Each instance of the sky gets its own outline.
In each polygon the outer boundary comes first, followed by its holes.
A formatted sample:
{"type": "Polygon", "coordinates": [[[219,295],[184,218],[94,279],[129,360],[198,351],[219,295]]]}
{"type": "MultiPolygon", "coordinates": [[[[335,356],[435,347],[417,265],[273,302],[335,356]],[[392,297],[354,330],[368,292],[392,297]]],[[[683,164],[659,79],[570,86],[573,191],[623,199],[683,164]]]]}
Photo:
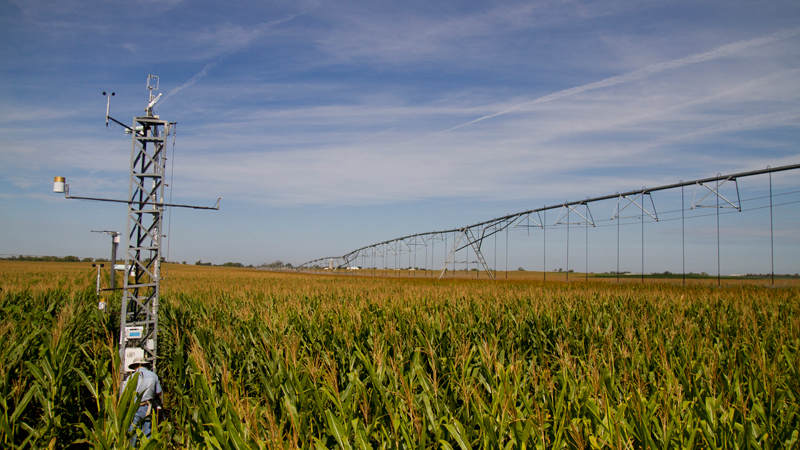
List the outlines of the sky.
{"type": "MultiPolygon", "coordinates": [[[[106,91],[112,91],[111,116],[125,123],[142,114],[148,100],[147,75],[158,75],[161,98],[154,111],[162,118],[177,122],[176,143],[169,167],[172,202],[210,206],[223,196],[220,211],[171,210],[165,256],[172,261],[257,264],[279,260],[296,264],[409,234],[458,227],[545,205],[723,174],[800,163],[800,3],[794,0],[752,1],[332,1],[72,1],[0,0],[0,209],[0,254],[109,257],[109,239],[90,230],[126,230],[125,205],[69,200],[52,192],[53,176],[66,176],[72,195],[120,199],[127,195],[131,142],[120,126],[105,128],[106,91]]],[[[756,177],[739,182],[745,200],[759,206],[738,216],[726,214],[721,224],[723,273],[770,272],[769,219],[763,200],[767,177],[756,177]]],[[[687,227],[689,251],[683,252],[674,225],[646,225],[647,271],[673,270],[685,254],[699,271],[715,272],[717,259],[705,260],[716,248],[716,224],[698,216],[687,227]]],[[[783,200],[773,214],[776,272],[800,272],[800,218],[798,170],[774,175],[773,187],[783,200]]],[[[548,233],[550,262],[538,256],[541,234],[515,228],[510,239],[509,265],[550,270],[566,265],[565,229],[548,233]]],[[[587,238],[593,251],[569,250],[591,254],[590,271],[615,270],[612,239],[595,227],[587,238]]],[[[634,272],[639,267],[640,237],[632,231],[622,238],[623,267],[634,272]]],[[[664,211],[674,211],[681,199],[664,195],[657,200],[664,211]]],[[[610,219],[612,204],[595,213],[610,219]]]]}

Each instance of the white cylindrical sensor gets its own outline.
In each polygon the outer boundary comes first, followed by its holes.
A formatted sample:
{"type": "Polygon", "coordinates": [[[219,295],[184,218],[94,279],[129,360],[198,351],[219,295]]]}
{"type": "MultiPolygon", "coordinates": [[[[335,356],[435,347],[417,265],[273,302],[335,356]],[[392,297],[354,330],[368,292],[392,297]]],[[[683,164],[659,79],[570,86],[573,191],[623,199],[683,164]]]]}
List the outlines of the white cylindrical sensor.
{"type": "Polygon", "coordinates": [[[56,176],[54,179],[54,187],[53,189],[54,193],[64,193],[65,191],[65,178],[63,177],[56,176]]]}

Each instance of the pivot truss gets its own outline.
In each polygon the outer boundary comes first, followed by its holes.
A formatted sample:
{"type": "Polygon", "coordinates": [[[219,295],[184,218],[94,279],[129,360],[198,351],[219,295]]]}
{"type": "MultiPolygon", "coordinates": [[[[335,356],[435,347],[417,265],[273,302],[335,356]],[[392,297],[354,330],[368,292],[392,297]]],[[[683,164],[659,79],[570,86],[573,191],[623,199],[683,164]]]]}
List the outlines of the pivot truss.
{"type": "Polygon", "coordinates": [[[360,248],[340,256],[330,256],[309,261],[299,265],[300,269],[356,270],[370,265],[374,270],[399,270],[404,265],[409,271],[416,268],[416,254],[425,249],[425,261],[428,261],[428,249],[432,255],[437,241],[448,249],[439,277],[443,277],[449,268],[455,271],[456,265],[465,266],[469,271],[469,265],[487,274],[490,279],[495,279],[495,273],[485,259],[482,250],[487,239],[511,228],[540,228],[545,234],[547,228],[567,227],[567,243],[569,247],[569,226],[596,227],[596,222],[591,211],[590,205],[597,202],[617,199],[611,220],[630,219],[660,221],[651,193],[656,192],[694,186],[695,192],[691,208],[709,208],[742,210],[737,179],[764,174],[799,169],[800,164],[796,164],[714,177],[649,188],[643,187],[638,190],[552,205],[511,214],[460,228],[414,234],[381,242],[360,248]],[[558,210],[557,218],[551,225],[547,225],[546,216],[548,210],[558,210]],[[725,185],[733,185],[732,194],[722,195],[720,189],[725,185]]]}

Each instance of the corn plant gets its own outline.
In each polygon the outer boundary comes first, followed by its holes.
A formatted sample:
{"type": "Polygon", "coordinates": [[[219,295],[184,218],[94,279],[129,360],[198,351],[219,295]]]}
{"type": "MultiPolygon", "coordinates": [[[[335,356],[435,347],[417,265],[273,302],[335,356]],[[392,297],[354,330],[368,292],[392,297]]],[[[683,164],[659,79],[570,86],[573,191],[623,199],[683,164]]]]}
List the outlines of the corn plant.
{"type": "MultiPolygon", "coordinates": [[[[171,419],[154,425],[153,438],[141,444],[149,448],[340,449],[729,448],[797,448],[800,444],[800,291],[795,285],[773,290],[752,285],[725,287],[583,283],[568,284],[527,281],[368,279],[170,266],[160,310],[159,370],[171,419]]],[[[8,344],[0,347],[0,441],[4,447],[21,448],[87,446],[111,449],[125,444],[129,419],[139,402],[128,392],[118,393],[115,318],[95,310],[90,277],[31,274],[15,272],[0,294],[0,335],[8,344]]]]}

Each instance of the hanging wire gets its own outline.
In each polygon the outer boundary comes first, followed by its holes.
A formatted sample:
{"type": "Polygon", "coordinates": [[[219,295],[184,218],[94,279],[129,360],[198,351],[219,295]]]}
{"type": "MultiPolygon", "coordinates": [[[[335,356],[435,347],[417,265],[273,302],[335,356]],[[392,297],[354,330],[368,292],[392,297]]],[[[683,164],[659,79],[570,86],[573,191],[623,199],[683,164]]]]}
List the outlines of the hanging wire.
{"type": "MultiPolygon", "coordinates": [[[[172,128],[173,142],[170,169],[169,196],[169,203],[172,204],[173,183],[174,173],[174,165],[175,146],[177,130],[177,123],[173,123],[172,128]]],[[[170,258],[171,228],[171,222],[172,208],[169,208],[167,219],[167,244],[166,261],[169,262],[170,258]]],[[[164,294],[166,294],[166,290],[167,284],[164,284],[165,290],[164,294]]],[[[164,279],[166,279],[166,269],[164,272],[164,279]]]]}

